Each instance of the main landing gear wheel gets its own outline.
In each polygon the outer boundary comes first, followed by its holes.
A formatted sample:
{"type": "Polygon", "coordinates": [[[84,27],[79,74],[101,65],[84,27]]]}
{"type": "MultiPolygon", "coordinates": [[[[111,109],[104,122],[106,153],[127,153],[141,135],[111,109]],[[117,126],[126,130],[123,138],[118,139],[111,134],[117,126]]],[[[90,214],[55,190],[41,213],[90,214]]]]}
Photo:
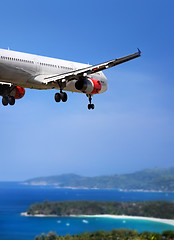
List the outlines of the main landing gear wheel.
{"type": "Polygon", "coordinates": [[[62,102],[66,102],[67,100],[67,96],[66,92],[61,92],[60,95],[62,102]]]}
{"type": "Polygon", "coordinates": [[[61,100],[61,98],[60,93],[56,93],[55,96],[55,100],[56,102],[60,102],[61,100]]]}
{"type": "Polygon", "coordinates": [[[15,98],[13,96],[9,96],[8,98],[8,102],[10,105],[14,105],[15,103],[15,98]]]}
{"type": "Polygon", "coordinates": [[[8,99],[8,97],[3,97],[2,100],[2,104],[5,106],[7,106],[9,102],[8,99]]]}
{"type": "Polygon", "coordinates": [[[14,105],[15,103],[15,98],[12,96],[4,96],[2,99],[2,104],[5,106],[9,105],[7,104],[14,105]]]}
{"type": "Polygon", "coordinates": [[[55,96],[55,100],[56,102],[60,102],[62,99],[62,102],[66,102],[67,100],[67,96],[66,92],[59,92],[61,93],[56,93],[55,96]]]}
{"type": "Polygon", "coordinates": [[[88,109],[91,110],[89,109],[94,109],[95,107],[95,105],[91,103],[92,100],[92,96],[90,94],[86,96],[89,98],[89,102],[90,102],[88,105],[88,109]]]}

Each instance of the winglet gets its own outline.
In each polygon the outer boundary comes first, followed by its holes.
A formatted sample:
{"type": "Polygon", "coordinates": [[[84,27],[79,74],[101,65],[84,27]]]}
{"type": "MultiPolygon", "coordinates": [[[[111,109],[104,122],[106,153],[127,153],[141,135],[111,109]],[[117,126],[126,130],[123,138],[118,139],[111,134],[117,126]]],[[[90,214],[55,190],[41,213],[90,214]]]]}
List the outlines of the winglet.
{"type": "Polygon", "coordinates": [[[139,56],[141,56],[141,52],[139,48],[137,48],[138,50],[139,56]]]}

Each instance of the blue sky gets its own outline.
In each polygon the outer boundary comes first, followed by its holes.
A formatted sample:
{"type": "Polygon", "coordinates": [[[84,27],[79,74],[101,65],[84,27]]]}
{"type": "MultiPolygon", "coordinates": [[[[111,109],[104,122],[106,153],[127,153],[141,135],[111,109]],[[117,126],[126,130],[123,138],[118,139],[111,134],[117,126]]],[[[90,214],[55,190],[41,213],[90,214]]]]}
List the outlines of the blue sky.
{"type": "Polygon", "coordinates": [[[71,173],[89,176],[134,172],[134,171],[152,167],[166,167],[173,166],[174,152],[174,71],[173,62],[174,48],[173,44],[174,40],[174,17],[173,13],[174,5],[173,0],[164,1],[140,0],[126,0],[122,1],[114,0],[90,0],[86,1],[76,0],[40,0],[34,1],[14,0],[7,0],[0,3],[1,14],[0,29],[0,48],[10,48],[14,50],[69,60],[85,63],[95,64],[136,52],[138,46],[142,51],[142,57],[105,71],[109,84],[108,92],[94,97],[95,110],[90,112],[87,108],[88,100],[84,94],[68,93],[69,98],[67,103],[55,104],[54,99],[55,90],[40,91],[26,89],[26,94],[24,98],[18,101],[14,107],[0,107],[0,122],[1,130],[0,147],[1,151],[0,170],[0,180],[24,180],[32,177],[71,173]]]}

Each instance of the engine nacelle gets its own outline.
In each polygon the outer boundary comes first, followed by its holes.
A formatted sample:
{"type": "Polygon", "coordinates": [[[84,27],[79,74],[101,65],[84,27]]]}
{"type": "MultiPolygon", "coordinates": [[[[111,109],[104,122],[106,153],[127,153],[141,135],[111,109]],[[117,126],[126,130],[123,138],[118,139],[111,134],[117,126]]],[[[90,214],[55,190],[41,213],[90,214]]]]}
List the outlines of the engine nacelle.
{"type": "Polygon", "coordinates": [[[76,89],[84,93],[89,94],[98,94],[100,91],[102,87],[101,82],[95,79],[89,78],[83,78],[82,80],[78,80],[75,84],[76,89]]]}
{"type": "Polygon", "coordinates": [[[25,94],[25,89],[21,87],[17,86],[10,85],[4,84],[0,84],[0,96],[12,96],[16,99],[21,99],[25,94]]]}
{"type": "Polygon", "coordinates": [[[15,99],[21,99],[25,94],[25,88],[19,87],[17,86],[15,89],[15,96],[14,94],[15,99]]]}

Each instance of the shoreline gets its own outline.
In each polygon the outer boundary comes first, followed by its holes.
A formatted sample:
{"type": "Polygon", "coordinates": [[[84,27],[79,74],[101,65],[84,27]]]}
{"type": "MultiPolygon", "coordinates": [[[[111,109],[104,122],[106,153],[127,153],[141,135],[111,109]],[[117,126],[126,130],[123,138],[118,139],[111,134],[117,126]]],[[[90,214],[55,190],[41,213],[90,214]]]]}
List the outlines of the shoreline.
{"type": "Polygon", "coordinates": [[[43,182],[45,183],[31,183],[23,182],[19,182],[21,185],[41,187],[52,187],[58,189],[63,189],[80,190],[115,190],[121,192],[140,192],[163,193],[174,193],[174,189],[173,191],[167,191],[169,190],[163,191],[165,190],[146,189],[128,189],[112,188],[104,188],[92,187],[78,186],[80,187],[66,186],[60,187],[59,185],[55,184],[50,184],[43,182]]]}
{"type": "Polygon", "coordinates": [[[150,217],[135,216],[119,215],[112,215],[105,214],[101,215],[88,215],[74,216],[77,217],[90,217],[88,218],[92,217],[105,218],[123,219],[128,219],[141,220],[145,220],[150,221],[163,223],[168,224],[174,226],[174,219],[165,219],[150,217]]]}
{"type": "Polygon", "coordinates": [[[88,218],[95,218],[93,217],[100,218],[106,218],[123,219],[128,219],[141,220],[145,220],[149,221],[158,222],[174,226],[174,219],[165,219],[149,217],[135,216],[119,215],[111,215],[107,214],[99,215],[72,215],[66,216],[50,215],[39,214],[31,215],[27,214],[27,212],[24,212],[19,215],[26,217],[71,217],[88,218]]]}
{"type": "Polygon", "coordinates": [[[24,217],[61,217],[57,215],[49,215],[39,214],[31,215],[26,212],[22,212],[20,215],[24,217]]]}

